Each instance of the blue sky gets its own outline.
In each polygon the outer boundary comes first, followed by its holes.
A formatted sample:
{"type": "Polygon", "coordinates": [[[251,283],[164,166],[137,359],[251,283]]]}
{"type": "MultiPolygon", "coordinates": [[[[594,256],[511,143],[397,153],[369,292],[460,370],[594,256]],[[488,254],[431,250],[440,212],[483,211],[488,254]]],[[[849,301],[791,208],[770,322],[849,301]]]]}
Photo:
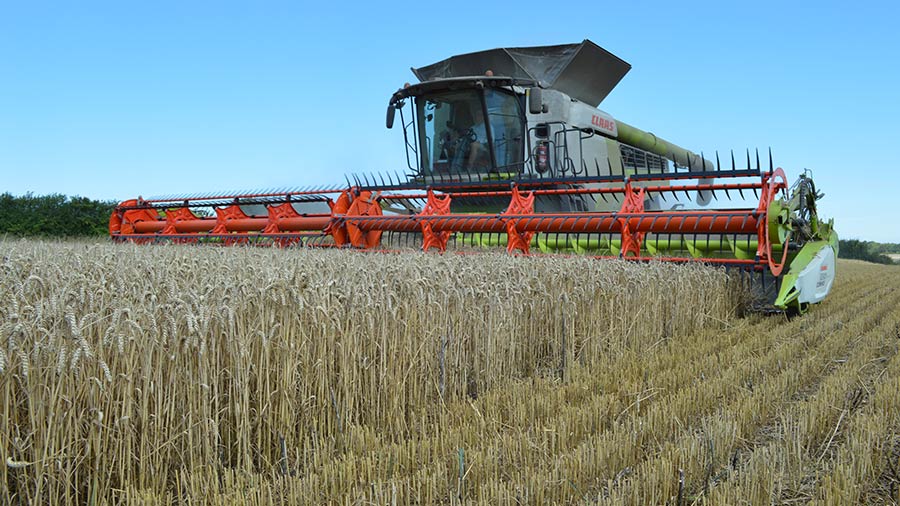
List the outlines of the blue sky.
{"type": "Polygon", "coordinates": [[[695,151],[771,149],[792,180],[805,168],[812,169],[819,188],[826,193],[821,212],[834,217],[841,236],[900,242],[899,179],[900,57],[900,7],[894,2],[550,2],[419,2],[415,3],[289,2],[0,2],[0,192],[61,193],[116,200],[164,193],[244,189],[341,182],[345,173],[401,169],[406,166],[401,131],[384,129],[384,111],[390,94],[413,77],[408,67],[428,64],[453,54],[497,47],[567,43],[589,38],[632,64],[633,69],[600,107],[616,117],[695,151]]]}

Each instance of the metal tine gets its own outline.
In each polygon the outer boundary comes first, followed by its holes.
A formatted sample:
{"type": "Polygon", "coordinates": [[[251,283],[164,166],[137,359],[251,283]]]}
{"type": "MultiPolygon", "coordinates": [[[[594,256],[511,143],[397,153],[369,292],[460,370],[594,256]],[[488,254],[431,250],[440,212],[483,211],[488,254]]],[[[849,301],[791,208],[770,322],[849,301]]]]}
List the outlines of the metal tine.
{"type": "MultiPolygon", "coordinates": [[[[706,165],[706,161],[705,156],[701,150],[701,159],[703,168],[703,172],[707,172],[706,165]]],[[[705,190],[711,192],[711,195],[714,200],[718,200],[718,198],[716,194],[716,192],[713,188],[713,190],[705,190]]],[[[718,158],[718,153],[717,156],[718,158]]]]}
{"type": "Polygon", "coordinates": [[[774,168],[773,161],[772,150],[770,146],[768,149],[769,168],[769,172],[774,172],[774,168]]]}
{"type": "Polygon", "coordinates": [[[755,148],[756,164],[756,170],[759,171],[761,170],[760,164],[759,153],[758,148],[755,148]]]}
{"type": "Polygon", "coordinates": [[[727,229],[730,225],[730,222],[734,219],[734,215],[728,215],[726,221],[726,227],[727,229]]]}
{"type": "Polygon", "coordinates": [[[379,178],[381,182],[382,187],[386,187],[387,186],[385,183],[384,178],[384,174],[383,172],[379,172],[379,178]]]}
{"type": "Polygon", "coordinates": [[[733,149],[731,151],[731,169],[732,171],[736,171],[736,167],[733,149]]]}
{"type": "Polygon", "coordinates": [[[747,148],[746,151],[746,168],[747,170],[751,170],[752,167],[750,157],[749,148],[747,148]]]}
{"type": "Polygon", "coordinates": [[[669,189],[671,190],[667,190],[667,193],[670,193],[673,197],[675,201],[680,202],[680,198],[678,194],[677,190],[673,190],[669,189]]]}
{"type": "MultiPolygon", "coordinates": [[[[717,172],[721,171],[721,169],[718,151],[716,151],[716,160],[717,172]]],[[[724,191],[728,200],[732,200],[728,189],[727,186],[724,190],[724,191]]]]}

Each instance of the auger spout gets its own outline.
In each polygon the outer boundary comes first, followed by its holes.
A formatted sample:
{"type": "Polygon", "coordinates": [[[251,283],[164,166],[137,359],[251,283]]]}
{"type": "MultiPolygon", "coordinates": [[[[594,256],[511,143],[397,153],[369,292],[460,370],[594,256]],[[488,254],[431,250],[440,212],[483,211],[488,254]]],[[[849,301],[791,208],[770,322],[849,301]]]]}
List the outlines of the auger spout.
{"type": "Polygon", "coordinates": [[[650,132],[644,131],[616,119],[618,131],[618,140],[630,145],[653,153],[668,159],[683,167],[687,167],[694,171],[702,171],[715,170],[716,164],[703,158],[695,153],[665,140],[650,132]]]}
{"type": "MultiPolygon", "coordinates": [[[[714,170],[718,168],[716,164],[691,151],[674,144],[661,138],[650,132],[644,131],[620,121],[616,120],[618,133],[618,140],[624,143],[660,156],[672,161],[679,166],[686,167],[692,172],[705,172],[714,170]]],[[[702,206],[707,205],[712,198],[712,193],[700,190],[697,194],[697,203],[702,206]]],[[[711,184],[714,179],[701,179],[699,184],[711,184]]]]}

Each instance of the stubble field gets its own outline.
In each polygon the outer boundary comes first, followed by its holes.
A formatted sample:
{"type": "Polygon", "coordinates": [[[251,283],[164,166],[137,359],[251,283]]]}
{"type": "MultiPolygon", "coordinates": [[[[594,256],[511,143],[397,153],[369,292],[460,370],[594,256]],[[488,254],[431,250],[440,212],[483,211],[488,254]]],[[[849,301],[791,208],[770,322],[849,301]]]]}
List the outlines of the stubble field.
{"type": "Polygon", "coordinates": [[[553,504],[896,504],[900,499],[900,268],[842,260],[831,297],[800,318],[741,314],[738,289],[723,271],[693,265],[633,264],[577,258],[514,258],[503,255],[364,254],[335,251],[0,241],[0,485],[9,504],[553,504]]]}

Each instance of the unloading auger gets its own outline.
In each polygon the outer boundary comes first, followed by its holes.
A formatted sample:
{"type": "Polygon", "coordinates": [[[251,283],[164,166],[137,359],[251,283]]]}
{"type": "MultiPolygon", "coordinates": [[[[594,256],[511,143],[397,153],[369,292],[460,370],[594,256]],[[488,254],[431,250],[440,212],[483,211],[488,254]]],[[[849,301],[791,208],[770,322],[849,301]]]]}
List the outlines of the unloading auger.
{"type": "Polygon", "coordinates": [[[838,241],[832,222],[819,219],[816,204],[822,196],[806,172],[790,187],[782,169],[774,167],[770,151],[765,169],[756,151],[754,167],[748,150],[744,167],[738,167],[732,152],[729,164],[711,160],[615,119],[597,108],[631,66],[586,39],[580,44],[491,50],[456,56],[413,71],[422,82],[402,87],[390,99],[386,124],[391,129],[399,111],[407,152],[407,170],[401,173],[354,177],[334,187],[277,189],[257,192],[167,196],[119,203],[110,219],[110,234],[115,241],[241,244],[310,245],[370,250],[395,247],[398,242],[414,243],[426,251],[460,247],[505,246],[510,253],[574,253],[639,261],[698,262],[721,265],[757,276],[762,281],[760,294],[776,308],[800,312],[827,295],[833,282],[838,241]]]}

